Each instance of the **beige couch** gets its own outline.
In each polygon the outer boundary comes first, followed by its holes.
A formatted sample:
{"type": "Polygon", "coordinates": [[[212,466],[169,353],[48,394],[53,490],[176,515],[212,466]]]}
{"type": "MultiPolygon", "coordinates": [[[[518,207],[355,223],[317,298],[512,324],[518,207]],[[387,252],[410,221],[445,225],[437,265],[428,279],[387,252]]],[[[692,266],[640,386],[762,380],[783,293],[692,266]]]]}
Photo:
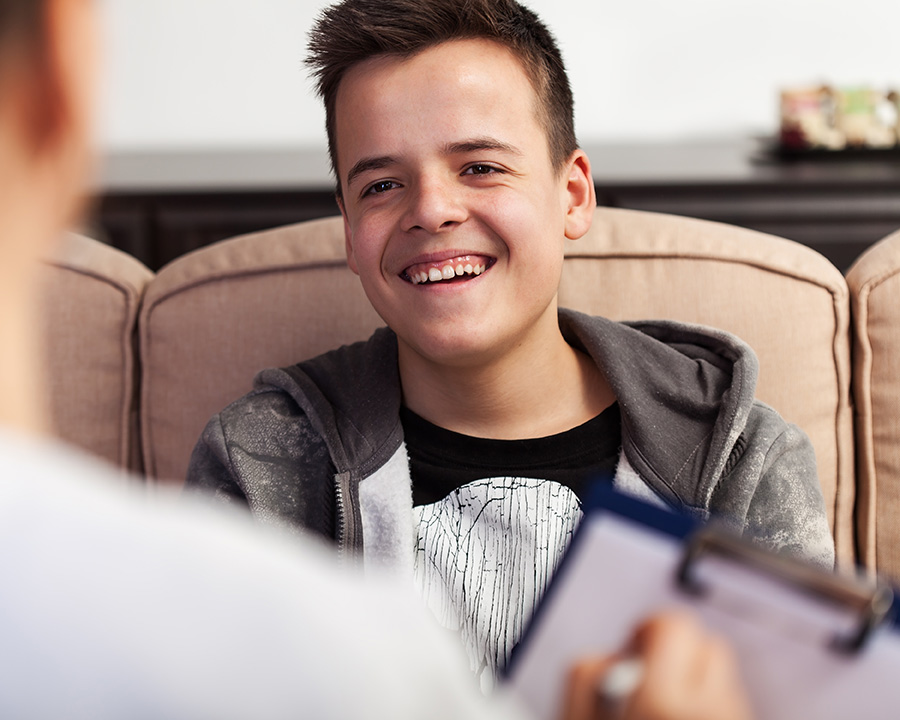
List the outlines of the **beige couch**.
{"type": "MultiPolygon", "coordinates": [[[[891,322],[900,294],[900,235],[885,240],[857,263],[846,280],[825,258],[801,244],[735,227],[666,215],[599,208],[590,234],[569,246],[560,292],[560,305],[617,318],[671,318],[720,326],[743,337],[760,355],[759,396],[805,430],[813,441],[840,562],[847,567],[857,560],[900,579],[900,547],[893,551],[900,510],[900,413],[892,411],[900,394],[900,374],[895,381],[891,322]],[[852,413],[851,384],[859,416],[852,413]],[[858,314],[851,330],[851,303],[858,314]],[[851,366],[851,339],[857,351],[851,366]]],[[[340,344],[366,337],[380,322],[344,262],[342,225],[335,217],[223,241],[177,259],[154,276],[130,257],[85,238],[73,237],[47,270],[54,278],[48,293],[48,345],[53,377],[54,412],[60,435],[118,464],[144,473],[154,482],[181,483],[195,441],[209,416],[251,388],[253,375],[264,367],[290,364],[340,344]]]]}

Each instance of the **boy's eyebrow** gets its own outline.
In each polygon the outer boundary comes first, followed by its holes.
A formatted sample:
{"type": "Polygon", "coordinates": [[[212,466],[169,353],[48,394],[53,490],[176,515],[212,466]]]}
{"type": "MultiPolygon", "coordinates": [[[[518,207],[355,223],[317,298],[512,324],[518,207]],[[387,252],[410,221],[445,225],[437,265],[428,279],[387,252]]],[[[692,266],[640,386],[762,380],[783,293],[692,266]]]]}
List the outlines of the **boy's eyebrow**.
{"type": "Polygon", "coordinates": [[[347,186],[351,185],[356,177],[368,171],[382,169],[397,162],[395,158],[390,156],[382,156],[378,157],[364,158],[354,164],[348,173],[347,180],[347,186]]]}
{"type": "Polygon", "coordinates": [[[518,148],[505,142],[489,137],[480,137],[452,143],[445,146],[445,150],[446,154],[452,154],[474,152],[489,150],[495,150],[510,153],[515,155],[522,156],[523,154],[518,148]]]}

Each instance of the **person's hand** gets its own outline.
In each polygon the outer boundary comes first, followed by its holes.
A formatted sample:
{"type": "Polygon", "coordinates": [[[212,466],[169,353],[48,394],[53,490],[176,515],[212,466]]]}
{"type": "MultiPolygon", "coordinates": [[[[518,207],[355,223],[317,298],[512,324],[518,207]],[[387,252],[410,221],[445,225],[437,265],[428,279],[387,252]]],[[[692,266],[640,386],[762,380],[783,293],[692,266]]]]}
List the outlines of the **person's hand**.
{"type": "Polygon", "coordinates": [[[671,612],[656,616],[646,621],[636,630],[628,648],[619,655],[582,660],[571,669],[566,690],[563,720],[750,720],[752,715],[740,677],[736,660],[730,646],[720,638],[705,631],[693,617],[685,613],[671,612]],[[612,665],[626,657],[639,658],[643,665],[642,677],[633,693],[616,707],[605,701],[599,690],[612,665]]]}

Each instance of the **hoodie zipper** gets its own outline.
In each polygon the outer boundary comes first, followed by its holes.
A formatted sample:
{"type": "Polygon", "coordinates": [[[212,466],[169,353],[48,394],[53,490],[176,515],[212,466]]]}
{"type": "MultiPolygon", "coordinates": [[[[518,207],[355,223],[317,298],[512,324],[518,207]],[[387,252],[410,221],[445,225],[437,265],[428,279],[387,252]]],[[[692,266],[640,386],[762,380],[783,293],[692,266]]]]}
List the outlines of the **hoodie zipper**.
{"type": "Polygon", "coordinates": [[[360,520],[355,509],[356,508],[350,472],[343,472],[335,474],[335,536],[339,558],[343,561],[355,558],[360,549],[359,542],[361,538],[360,527],[360,520]]]}
{"type": "Polygon", "coordinates": [[[335,485],[336,513],[335,524],[336,522],[335,537],[337,544],[337,551],[339,559],[343,561],[346,551],[347,540],[346,535],[346,506],[345,495],[341,481],[343,474],[337,473],[334,480],[335,485]]]}

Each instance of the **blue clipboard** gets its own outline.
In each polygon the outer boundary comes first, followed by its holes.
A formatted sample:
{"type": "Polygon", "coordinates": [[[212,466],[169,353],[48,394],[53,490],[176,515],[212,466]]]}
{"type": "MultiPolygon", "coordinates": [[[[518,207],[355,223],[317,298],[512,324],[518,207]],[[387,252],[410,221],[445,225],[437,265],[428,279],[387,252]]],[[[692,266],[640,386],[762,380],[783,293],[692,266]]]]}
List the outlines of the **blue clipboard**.
{"type": "Polygon", "coordinates": [[[776,720],[811,717],[821,720],[852,717],[895,718],[900,697],[900,632],[897,594],[886,583],[829,572],[761,549],[725,530],[616,492],[608,483],[599,484],[584,506],[585,516],[544,597],[506,667],[502,680],[540,718],[553,718],[560,704],[566,670],[577,657],[619,651],[637,623],[655,612],[674,607],[687,608],[699,615],[707,626],[732,641],[757,717],[776,720]]]}

